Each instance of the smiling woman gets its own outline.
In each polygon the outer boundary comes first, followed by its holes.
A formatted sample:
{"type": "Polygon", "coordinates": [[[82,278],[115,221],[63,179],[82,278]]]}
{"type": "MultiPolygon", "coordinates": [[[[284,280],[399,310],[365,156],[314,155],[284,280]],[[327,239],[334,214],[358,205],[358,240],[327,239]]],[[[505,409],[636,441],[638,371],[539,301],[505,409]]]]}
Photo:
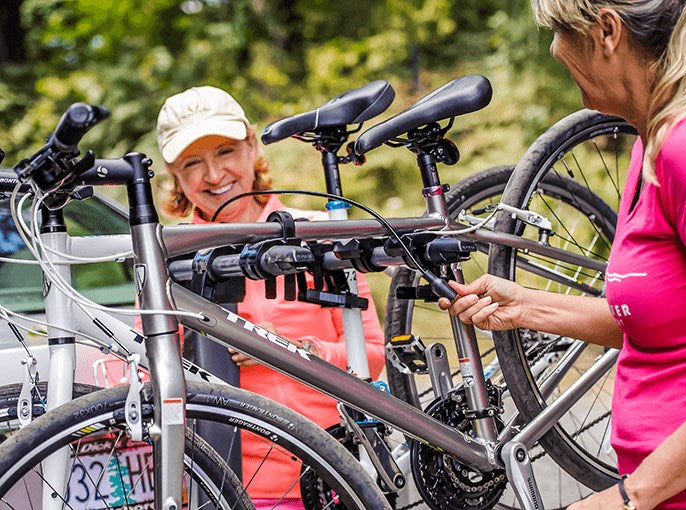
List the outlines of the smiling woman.
{"type": "MultiPolygon", "coordinates": [[[[192,222],[208,223],[219,206],[228,199],[246,191],[271,189],[267,174],[269,166],[261,154],[254,131],[240,105],[227,93],[217,88],[204,86],[193,88],[167,99],[158,118],[158,143],[168,171],[173,179],[173,188],[166,210],[177,216],[185,216],[192,212],[192,222]]],[[[239,315],[341,368],[347,368],[347,359],[341,310],[285,299],[283,278],[277,278],[277,298],[265,299],[265,285],[263,280],[245,280],[245,299],[236,305],[239,315]]],[[[212,354],[210,362],[229,365],[232,361],[240,367],[240,386],[286,405],[324,428],[339,424],[340,419],[334,400],[255,362],[243,354],[223,351],[212,354]]],[[[261,445],[242,436],[242,480],[250,480],[257,469],[272,474],[251,482],[248,491],[257,509],[278,507],[288,510],[304,509],[298,481],[301,475],[299,466],[274,460],[261,445]]],[[[272,211],[285,210],[295,218],[320,220],[329,218],[324,212],[298,210],[285,207],[276,196],[245,197],[222,210],[217,222],[264,222],[272,211]]],[[[359,273],[357,277],[360,296],[369,300],[369,307],[361,312],[371,377],[377,378],[384,364],[383,336],[366,280],[359,273]]],[[[221,442],[227,443],[225,428],[220,434],[221,442]]]]}
{"type": "MultiPolygon", "coordinates": [[[[173,216],[182,217],[191,212],[205,220],[209,220],[220,205],[229,198],[243,192],[271,189],[271,182],[267,175],[269,166],[258,147],[254,130],[250,125],[241,106],[228,93],[214,87],[195,87],[167,99],[160,112],[157,125],[158,143],[168,171],[174,180],[166,210],[173,216]]],[[[256,222],[269,198],[263,196],[240,200],[223,210],[218,219],[222,222],[256,222]]]]}

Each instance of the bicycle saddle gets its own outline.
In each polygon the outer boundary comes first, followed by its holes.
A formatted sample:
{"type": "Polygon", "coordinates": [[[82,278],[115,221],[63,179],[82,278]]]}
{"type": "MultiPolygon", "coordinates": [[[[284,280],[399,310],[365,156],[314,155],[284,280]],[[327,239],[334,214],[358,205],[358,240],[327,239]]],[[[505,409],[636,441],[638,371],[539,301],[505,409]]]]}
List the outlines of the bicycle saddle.
{"type": "Polygon", "coordinates": [[[378,80],[361,87],[347,91],[341,94],[315,110],[277,121],[267,126],[261,135],[261,139],[264,144],[269,144],[297,134],[316,131],[320,128],[327,128],[361,123],[377,115],[386,110],[395,97],[395,93],[389,82],[382,80],[378,80]]]}
{"type": "Polygon", "coordinates": [[[491,85],[487,78],[479,75],[473,75],[456,79],[435,90],[404,111],[377,125],[372,127],[359,136],[354,145],[355,154],[362,155],[390,140],[427,124],[479,110],[489,104],[492,97],[492,90],[491,85]]]}

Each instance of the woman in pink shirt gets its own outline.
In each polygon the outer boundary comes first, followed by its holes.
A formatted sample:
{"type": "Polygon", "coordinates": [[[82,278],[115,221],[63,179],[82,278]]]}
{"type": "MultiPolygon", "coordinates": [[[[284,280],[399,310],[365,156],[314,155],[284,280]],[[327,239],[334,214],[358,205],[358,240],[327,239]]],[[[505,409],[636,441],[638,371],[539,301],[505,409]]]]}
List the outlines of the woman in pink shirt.
{"type": "Polygon", "coordinates": [[[622,349],[618,362],[612,411],[612,444],[617,454],[619,473],[630,475],[617,485],[571,505],[569,509],[686,509],[686,120],[686,17],[683,0],[531,0],[538,23],[555,31],[550,53],[566,67],[579,86],[585,107],[626,118],[641,135],[633,150],[606,279],[606,299],[556,294],[524,288],[512,282],[486,275],[467,285],[453,285],[459,296],[452,304],[443,298],[439,305],[464,321],[489,330],[532,328],[622,349]],[[659,293],[645,290],[659,286],[659,293]]]}
{"type": "MultiPolygon", "coordinates": [[[[227,92],[214,87],[205,86],[192,88],[167,99],[160,112],[157,125],[158,145],[172,179],[170,198],[165,205],[169,214],[180,218],[192,214],[193,223],[208,223],[219,206],[230,198],[244,192],[270,189],[271,182],[267,175],[269,165],[262,156],[253,128],[248,121],[242,108],[227,92]]],[[[310,304],[284,299],[282,278],[277,278],[277,299],[266,300],[264,281],[246,280],[246,298],[238,304],[238,313],[246,319],[286,338],[303,348],[344,369],[347,361],[341,313],[338,308],[323,308],[310,304]]],[[[291,460],[270,453],[268,445],[244,433],[241,444],[243,456],[242,476],[245,481],[250,480],[248,490],[257,508],[274,508],[292,510],[304,508],[301,501],[298,480],[301,470],[291,460]],[[260,475],[251,480],[259,468],[260,475]]],[[[325,428],[340,422],[335,401],[232,350],[232,360],[240,366],[241,387],[280,402],[325,428]]],[[[222,210],[217,222],[263,222],[272,211],[288,210],[294,218],[327,219],[326,213],[287,208],[274,196],[262,195],[239,200],[222,210]]],[[[371,376],[376,378],[383,368],[384,360],[383,336],[366,280],[358,274],[360,295],[369,300],[369,306],[362,315],[371,376]]]]}

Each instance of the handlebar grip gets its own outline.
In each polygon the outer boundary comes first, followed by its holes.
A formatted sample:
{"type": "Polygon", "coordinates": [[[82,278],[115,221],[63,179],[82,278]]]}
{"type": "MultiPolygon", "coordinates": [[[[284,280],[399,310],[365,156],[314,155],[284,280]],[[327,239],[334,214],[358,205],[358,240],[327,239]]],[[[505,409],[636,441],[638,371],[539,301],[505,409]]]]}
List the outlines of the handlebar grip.
{"type": "Polygon", "coordinates": [[[444,297],[452,301],[457,297],[457,292],[449,285],[447,281],[435,275],[429,271],[424,272],[424,277],[428,280],[435,295],[439,297],[444,297]]]}
{"type": "Polygon", "coordinates": [[[103,107],[84,103],[73,103],[62,116],[50,140],[55,142],[60,151],[69,152],[74,152],[83,136],[94,126],[109,116],[109,111],[103,107]]]}

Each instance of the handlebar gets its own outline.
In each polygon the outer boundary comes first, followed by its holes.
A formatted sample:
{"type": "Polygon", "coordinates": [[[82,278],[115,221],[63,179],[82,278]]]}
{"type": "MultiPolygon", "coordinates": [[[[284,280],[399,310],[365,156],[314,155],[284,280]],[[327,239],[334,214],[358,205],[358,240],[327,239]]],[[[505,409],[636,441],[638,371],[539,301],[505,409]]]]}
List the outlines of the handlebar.
{"type": "MultiPolygon", "coordinates": [[[[0,192],[11,193],[20,182],[15,173],[11,171],[5,170],[0,170],[0,192]]],[[[28,184],[21,184],[19,189],[19,193],[27,193],[31,191],[31,186],[28,184]]]]}
{"type": "Polygon", "coordinates": [[[63,153],[74,153],[78,151],[78,145],[82,138],[90,129],[110,115],[108,110],[103,107],[84,103],[73,103],[61,117],[55,130],[48,140],[48,145],[53,144],[63,153]]]}
{"type": "MultiPolygon", "coordinates": [[[[55,130],[48,139],[46,144],[30,157],[21,161],[15,165],[14,171],[22,182],[32,182],[45,193],[55,192],[63,188],[67,192],[72,192],[77,184],[76,177],[93,166],[94,156],[90,151],[80,160],[76,159],[79,155],[78,145],[83,136],[97,124],[109,116],[109,112],[103,107],[90,105],[83,103],[75,103],[70,106],[60,119],[55,130]]],[[[45,204],[57,207],[63,206],[68,199],[54,197],[45,204]]]]}

